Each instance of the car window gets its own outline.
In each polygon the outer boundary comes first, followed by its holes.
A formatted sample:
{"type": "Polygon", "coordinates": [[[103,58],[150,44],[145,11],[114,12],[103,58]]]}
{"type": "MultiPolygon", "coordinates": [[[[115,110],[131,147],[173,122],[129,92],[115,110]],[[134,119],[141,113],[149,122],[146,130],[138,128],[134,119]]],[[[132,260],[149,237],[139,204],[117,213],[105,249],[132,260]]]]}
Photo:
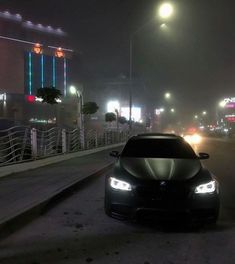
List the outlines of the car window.
{"type": "Polygon", "coordinates": [[[126,145],[121,155],[123,157],[135,157],[158,158],[165,158],[186,159],[197,159],[196,155],[188,143],[184,142],[184,140],[174,139],[138,139],[136,140],[130,140],[126,145]]]}

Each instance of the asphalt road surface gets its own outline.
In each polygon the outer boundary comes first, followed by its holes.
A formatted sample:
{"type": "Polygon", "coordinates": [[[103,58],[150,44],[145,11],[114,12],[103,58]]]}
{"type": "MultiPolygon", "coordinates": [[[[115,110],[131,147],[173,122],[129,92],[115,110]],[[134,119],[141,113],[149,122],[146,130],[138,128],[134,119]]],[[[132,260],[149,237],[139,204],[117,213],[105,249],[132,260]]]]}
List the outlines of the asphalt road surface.
{"type": "Polygon", "coordinates": [[[234,182],[235,160],[235,141],[229,140],[205,139],[198,150],[210,153],[212,158],[205,163],[218,178],[223,188],[222,207],[219,221],[216,227],[205,227],[199,230],[190,230],[179,228],[171,230],[158,226],[151,226],[136,224],[120,221],[110,218],[104,214],[103,206],[104,192],[104,175],[85,183],[73,195],[62,201],[55,207],[6,239],[0,242],[0,264],[29,264],[92,263],[113,264],[117,263],[132,264],[179,264],[183,263],[198,264],[235,264],[235,200],[233,193],[235,186],[234,182]]]}

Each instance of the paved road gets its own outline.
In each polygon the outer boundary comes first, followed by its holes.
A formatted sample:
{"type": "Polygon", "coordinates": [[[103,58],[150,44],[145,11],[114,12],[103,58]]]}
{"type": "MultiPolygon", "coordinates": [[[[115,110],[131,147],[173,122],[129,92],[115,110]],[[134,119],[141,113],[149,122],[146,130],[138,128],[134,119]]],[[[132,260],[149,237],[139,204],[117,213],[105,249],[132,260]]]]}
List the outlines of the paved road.
{"type": "MultiPolygon", "coordinates": [[[[115,263],[151,264],[155,263],[162,264],[179,264],[183,263],[198,264],[219,264],[223,263],[230,264],[235,264],[235,217],[232,196],[227,199],[223,206],[217,228],[204,228],[200,231],[188,232],[181,230],[165,230],[160,227],[148,227],[115,220],[106,216],[103,211],[104,185],[104,175],[84,184],[81,189],[36,220],[0,243],[0,264],[13,264],[82,263],[98,263],[102,264],[115,263]]],[[[211,159],[205,163],[217,175],[225,188],[233,186],[235,176],[233,174],[235,167],[233,155],[235,148],[235,141],[206,140],[200,149],[211,153],[211,159]]]]}

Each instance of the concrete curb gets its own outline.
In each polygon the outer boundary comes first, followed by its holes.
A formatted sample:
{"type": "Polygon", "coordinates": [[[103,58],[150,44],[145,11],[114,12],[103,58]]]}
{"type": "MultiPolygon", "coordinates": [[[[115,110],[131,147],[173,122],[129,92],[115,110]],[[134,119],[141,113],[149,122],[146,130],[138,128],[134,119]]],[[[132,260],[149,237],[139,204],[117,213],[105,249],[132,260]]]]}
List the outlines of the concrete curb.
{"type": "Polygon", "coordinates": [[[125,143],[118,143],[120,144],[116,144],[98,148],[94,149],[77,152],[74,153],[64,154],[57,156],[50,157],[38,160],[21,163],[17,164],[9,165],[2,167],[0,167],[0,178],[3,177],[10,175],[14,173],[22,172],[38,168],[57,163],[71,159],[78,157],[86,156],[87,155],[96,153],[101,151],[110,149],[122,146],[125,143]]]}
{"type": "Polygon", "coordinates": [[[9,216],[6,220],[0,223],[0,240],[8,236],[12,233],[16,231],[40,215],[49,208],[50,208],[56,205],[58,200],[68,195],[74,190],[79,187],[81,183],[94,177],[101,175],[109,170],[113,165],[113,163],[109,163],[104,167],[98,170],[90,175],[87,175],[79,179],[74,181],[59,189],[58,189],[47,197],[40,201],[34,203],[27,207],[22,209],[22,210],[17,212],[13,215],[9,216]]]}

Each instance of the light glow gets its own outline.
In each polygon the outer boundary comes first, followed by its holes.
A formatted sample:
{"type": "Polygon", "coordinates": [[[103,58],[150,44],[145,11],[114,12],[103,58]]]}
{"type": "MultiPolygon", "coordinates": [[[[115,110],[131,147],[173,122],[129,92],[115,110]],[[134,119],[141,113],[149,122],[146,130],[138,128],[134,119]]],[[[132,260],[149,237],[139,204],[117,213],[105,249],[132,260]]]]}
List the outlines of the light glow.
{"type": "Polygon", "coordinates": [[[73,86],[70,86],[70,92],[72,95],[76,95],[77,94],[77,90],[75,86],[71,85],[73,86]]]}
{"type": "Polygon", "coordinates": [[[36,98],[34,95],[27,95],[26,98],[29,103],[34,103],[36,98]]]}
{"type": "Polygon", "coordinates": [[[109,101],[107,104],[107,112],[111,112],[115,113],[117,109],[118,113],[120,110],[120,105],[119,101],[109,101]]]}
{"type": "Polygon", "coordinates": [[[216,183],[215,181],[211,181],[205,184],[202,184],[196,187],[195,189],[195,193],[198,194],[202,194],[211,193],[215,192],[216,188],[216,183]]]}
{"type": "Polygon", "coordinates": [[[186,135],[184,136],[184,140],[190,144],[191,145],[197,145],[201,143],[202,139],[202,137],[198,134],[194,134],[192,135],[186,135]]]}
{"type": "Polygon", "coordinates": [[[169,3],[165,3],[161,5],[159,9],[159,15],[160,17],[165,19],[170,17],[173,13],[173,6],[169,3]]]}
{"type": "MultiPolygon", "coordinates": [[[[132,120],[135,122],[140,122],[141,118],[142,120],[141,113],[141,108],[139,107],[132,107],[132,120]]],[[[121,110],[121,116],[125,117],[128,121],[129,119],[129,114],[130,110],[129,112],[130,108],[128,107],[122,107],[121,110]]]]}
{"type": "Polygon", "coordinates": [[[170,99],[171,97],[171,95],[168,91],[166,94],[165,92],[165,97],[166,99],[170,99]]]}
{"type": "Polygon", "coordinates": [[[34,45],[34,46],[32,51],[37,54],[42,54],[42,49],[41,44],[37,43],[34,45]]]}
{"type": "Polygon", "coordinates": [[[56,57],[60,58],[64,58],[65,56],[65,55],[61,47],[60,46],[57,50],[56,48],[55,55],[56,57]]]}
{"type": "Polygon", "coordinates": [[[119,180],[113,177],[110,177],[109,182],[110,182],[110,186],[114,189],[124,191],[131,191],[132,189],[131,185],[128,183],[124,181],[119,180]]]}
{"type": "Polygon", "coordinates": [[[7,98],[6,93],[2,93],[1,95],[0,93],[0,101],[6,102],[7,98]]]}

